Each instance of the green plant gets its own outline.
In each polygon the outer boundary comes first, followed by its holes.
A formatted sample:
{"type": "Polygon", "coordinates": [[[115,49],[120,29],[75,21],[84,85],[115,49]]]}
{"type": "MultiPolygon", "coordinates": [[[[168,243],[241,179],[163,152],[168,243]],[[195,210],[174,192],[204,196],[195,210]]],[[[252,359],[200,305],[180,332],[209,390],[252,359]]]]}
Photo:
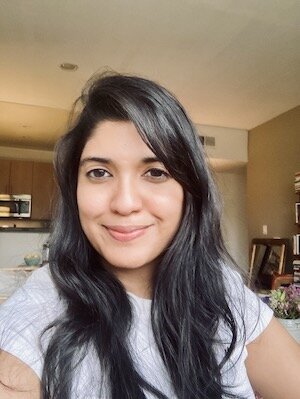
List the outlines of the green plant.
{"type": "Polygon", "coordinates": [[[300,287],[293,284],[289,285],[291,286],[285,287],[281,287],[275,290],[272,290],[269,300],[269,306],[273,309],[275,317],[286,319],[295,319],[300,318],[300,287]]]}

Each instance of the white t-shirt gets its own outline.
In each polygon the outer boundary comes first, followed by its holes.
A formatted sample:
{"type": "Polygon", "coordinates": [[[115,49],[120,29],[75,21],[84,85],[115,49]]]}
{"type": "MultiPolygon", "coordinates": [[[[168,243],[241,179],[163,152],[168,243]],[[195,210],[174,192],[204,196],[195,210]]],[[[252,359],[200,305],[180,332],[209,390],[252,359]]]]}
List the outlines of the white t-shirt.
{"type": "MultiPolygon", "coordinates": [[[[50,275],[48,265],[34,272],[28,279],[25,284],[0,306],[0,347],[20,359],[35,371],[39,378],[41,378],[43,367],[43,352],[48,344],[51,333],[45,333],[40,343],[40,333],[51,322],[64,311],[64,303],[60,299],[50,275]]],[[[161,391],[169,398],[176,399],[167,373],[155,343],[152,331],[150,314],[151,300],[141,298],[129,293],[129,297],[133,306],[133,324],[129,338],[133,358],[138,370],[146,380],[161,391]]],[[[228,280],[227,286],[232,310],[239,320],[238,314],[243,313],[246,330],[246,344],[254,340],[267,326],[272,316],[272,310],[259,300],[256,295],[242,285],[240,277],[229,269],[225,276],[228,280]]],[[[101,371],[95,353],[90,349],[80,365],[78,371],[78,378],[75,378],[72,393],[72,399],[99,399],[99,387],[102,386],[101,398],[109,399],[109,395],[105,388],[105,384],[101,379],[101,371]]],[[[244,362],[247,356],[247,350],[241,335],[238,343],[230,359],[223,368],[222,373],[223,382],[230,387],[237,398],[242,396],[248,399],[254,399],[254,395],[248,379],[244,362]]],[[[217,335],[224,343],[229,341],[227,330],[220,324],[217,335]]],[[[226,346],[221,345],[215,348],[217,358],[222,360],[226,346]]],[[[146,391],[146,398],[155,398],[146,391]]]]}

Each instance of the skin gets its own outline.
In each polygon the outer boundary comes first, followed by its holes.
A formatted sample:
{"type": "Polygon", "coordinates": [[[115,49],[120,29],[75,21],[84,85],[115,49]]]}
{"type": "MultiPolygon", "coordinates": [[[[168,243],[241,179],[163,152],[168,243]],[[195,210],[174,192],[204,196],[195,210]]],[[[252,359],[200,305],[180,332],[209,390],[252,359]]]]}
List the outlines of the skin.
{"type": "Polygon", "coordinates": [[[164,166],[142,140],[132,122],[119,122],[105,121],[98,125],[87,142],[82,152],[78,176],[77,197],[80,221],[85,234],[95,249],[106,260],[106,265],[118,278],[124,285],[127,290],[137,295],[145,297],[151,297],[151,283],[159,255],[165,250],[177,231],[182,217],[184,194],[181,185],[172,178],[164,166]]]}
{"type": "MultiPolygon", "coordinates": [[[[153,160],[154,155],[140,138],[132,123],[126,122],[104,122],[96,128],[83,151],[79,170],[77,196],[80,219],[84,232],[94,247],[106,261],[106,265],[120,280],[128,291],[142,297],[151,297],[151,282],[159,256],[172,239],[177,230],[181,220],[183,203],[183,191],[180,185],[170,177],[162,164],[157,160],[153,160]]],[[[247,345],[248,356],[246,360],[247,371],[253,387],[266,399],[299,399],[298,383],[300,372],[300,347],[283,328],[277,320],[273,318],[269,325],[251,344],[247,345]]],[[[40,399],[40,380],[32,369],[11,354],[0,350],[0,399],[40,399]]]]}
{"type": "Polygon", "coordinates": [[[0,399],[40,399],[40,381],[38,377],[32,369],[16,357],[4,351],[0,351],[0,399]]]}
{"type": "Polygon", "coordinates": [[[251,383],[264,399],[299,399],[299,389],[300,361],[300,346],[287,332],[277,320],[273,318],[265,331],[261,334],[251,343],[247,345],[248,355],[246,362],[247,372],[251,383]]]}

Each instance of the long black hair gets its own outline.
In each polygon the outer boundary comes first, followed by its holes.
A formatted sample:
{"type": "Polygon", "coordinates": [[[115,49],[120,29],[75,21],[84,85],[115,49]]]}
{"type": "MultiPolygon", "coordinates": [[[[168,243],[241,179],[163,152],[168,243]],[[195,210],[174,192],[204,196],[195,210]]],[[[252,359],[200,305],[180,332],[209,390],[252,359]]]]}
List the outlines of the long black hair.
{"type": "Polygon", "coordinates": [[[97,124],[107,120],[116,121],[132,121],[141,137],[184,190],[184,209],[181,224],[172,242],[162,255],[154,282],[151,314],[152,326],[157,346],[170,378],[175,393],[179,399],[221,398],[224,394],[231,396],[222,382],[221,374],[222,368],[231,355],[237,341],[237,326],[235,318],[228,304],[222,270],[224,263],[229,261],[221,236],[219,202],[214,183],[207,165],[202,145],[193,125],[182,106],[170,92],[154,82],[138,77],[115,74],[107,74],[91,79],[80,98],[82,109],[74,125],[58,144],[56,150],[55,168],[59,190],[59,198],[53,228],[50,255],[50,270],[60,296],[65,303],[65,312],[48,327],[52,332],[52,337],[45,355],[45,362],[42,379],[43,398],[67,399],[71,397],[72,384],[77,368],[89,349],[93,349],[101,369],[101,375],[108,388],[110,399],[143,399],[147,390],[158,398],[166,399],[165,395],[146,381],[135,367],[129,347],[128,336],[132,320],[131,304],[124,287],[118,279],[103,266],[101,257],[91,245],[84,234],[79,221],[76,193],[80,156],[87,141],[97,124]],[[217,329],[221,321],[226,325],[231,337],[221,361],[217,359],[214,349],[217,342],[217,329]]]}

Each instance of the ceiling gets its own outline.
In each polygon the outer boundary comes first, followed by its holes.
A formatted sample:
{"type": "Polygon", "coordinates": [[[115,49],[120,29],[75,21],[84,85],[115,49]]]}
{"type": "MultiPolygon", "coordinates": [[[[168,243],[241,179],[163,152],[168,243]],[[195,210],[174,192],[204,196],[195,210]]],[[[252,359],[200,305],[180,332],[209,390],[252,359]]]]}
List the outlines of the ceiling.
{"type": "Polygon", "coordinates": [[[193,121],[200,124],[250,129],[300,104],[300,0],[284,0],[280,1],[268,0],[80,0],[53,0],[49,1],[33,0],[2,0],[0,4],[0,145],[46,149],[51,149],[56,139],[66,128],[70,108],[85,82],[93,73],[110,69],[120,72],[133,73],[156,80],[174,92],[187,109],[193,121]],[[78,64],[77,72],[62,71],[59,66],[63,61],[78,64]]]}

